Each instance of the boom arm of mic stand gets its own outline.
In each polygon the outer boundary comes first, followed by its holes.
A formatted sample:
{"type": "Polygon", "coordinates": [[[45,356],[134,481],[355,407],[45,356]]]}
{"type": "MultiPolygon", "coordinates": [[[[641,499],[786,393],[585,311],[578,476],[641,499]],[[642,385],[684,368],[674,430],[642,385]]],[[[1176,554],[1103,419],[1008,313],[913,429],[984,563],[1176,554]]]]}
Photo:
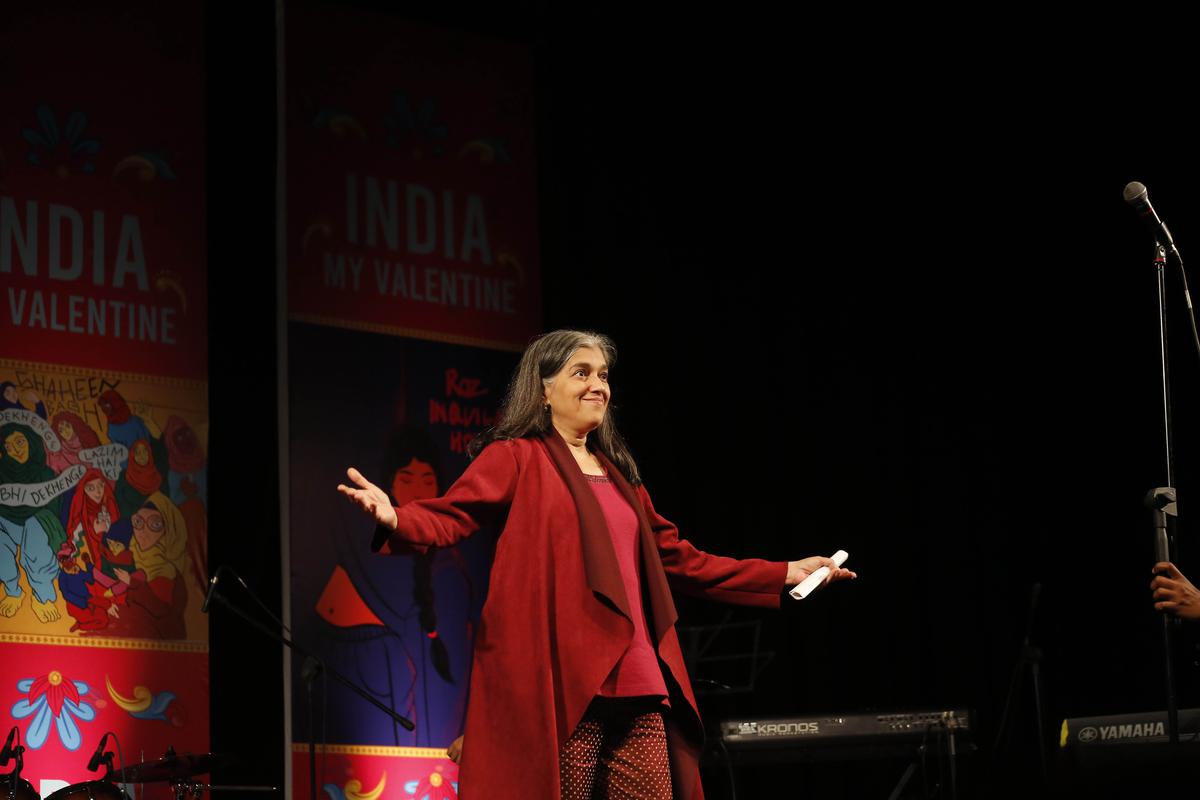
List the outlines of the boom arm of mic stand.
{"type": "MultiPolygon", "coordinates": [[[[320,660],[317,656],[281,633],[270,628],[248,614],[224,597],[218,588],[213,594],[213,598],[230,611],[263,634],[277,641],[302,656],[320,660]]],[[[415,730],[415,723],[385,705],[362,688],[336,670],[326,667],[324,672],[409,731],[415,730]]]]}

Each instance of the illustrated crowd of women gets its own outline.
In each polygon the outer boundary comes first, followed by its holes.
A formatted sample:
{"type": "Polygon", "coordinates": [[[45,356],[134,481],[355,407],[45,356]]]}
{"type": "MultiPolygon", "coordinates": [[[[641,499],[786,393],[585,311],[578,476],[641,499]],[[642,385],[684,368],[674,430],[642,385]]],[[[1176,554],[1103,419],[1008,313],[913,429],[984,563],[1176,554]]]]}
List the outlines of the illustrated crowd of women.
{"type": "Polygon", "coordinates": [[[0,500],[0,618],[31,619],[43,625],[57,624],[66,613],[70,631],[87,636],[176,639],[186,637],[187,582],[204,585],[207,504],[204,450],[190,425],[173,414],[155,435],[152,421],[135,414],[120,392],[109,388],[96,402],[104,421],[103,436],[78,414],[62,409],[50,416],[36,392],[7,381],[0,384],[0,484],[6,489],[0,500]]]}

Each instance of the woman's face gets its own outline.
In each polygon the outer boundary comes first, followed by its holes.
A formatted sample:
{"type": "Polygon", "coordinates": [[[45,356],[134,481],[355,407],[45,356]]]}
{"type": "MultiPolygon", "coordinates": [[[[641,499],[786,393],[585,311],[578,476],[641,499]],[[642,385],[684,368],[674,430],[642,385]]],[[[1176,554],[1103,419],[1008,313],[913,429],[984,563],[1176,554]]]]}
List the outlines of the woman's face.
{"type": "Polygon", "coordinates": [[[138,543],[143,550],[148,550],[162,537],[164,529],[164,520],[161,512],[150,508],[143,508],[136,512],[131,519],[131,523],[134,530],[134,535],[138,543]]]}
{"type": "Polygon", "coordinates": [[[104,494],[104,480],[101,478],[95,478],[84,485],[84,490],[88,498],[96,503],[100,503],[104,494]]]}
{"type": "Polygon", "coordinates": [[[150,454],[148,446],[144,442],[139,442],[134,445],[132,456],[135,462],[140,466],[144,466],[149,462],[150,454]]]}
{"type": "Polygon", "coordinates": [[[611,396],[608,380],[608,366],[600,350],[593,347],[585,347],[577,350],[545,391],[545,396],[555,427],[565,432],[582,435],[599,427],[605,415],[611,396]]]}
{"type": "Polygon", "coordinates": [[[393,477],[391,489],[393,498],[398,506],[402,506],[414,500],[435,498],[438,493],[437,479],[433,469],[430,464],[414,458],[409,464],[397,470],[393,477]]]}
{"type": "Polygon", "coordinates": [[[18,392],[15,386],[9,385],[4,388],[3,393],[4,399],[10,403],[17,403],[19,400],[18,392]]]}
{"type": "Polygon", "coordinates": [[[29,444],[27,439],[24,434],[19,431],[13,431],[4,441],[4,448],[7,455],[19,463],[23,464],[29,459],[29,444]]]}
{"type": "Polygon", "coordinates": [[[63,420],[58,423],[57,430],[62,440],[68,441],[74,438],[75,432],[71,423],[67,420],[63,420]]]}

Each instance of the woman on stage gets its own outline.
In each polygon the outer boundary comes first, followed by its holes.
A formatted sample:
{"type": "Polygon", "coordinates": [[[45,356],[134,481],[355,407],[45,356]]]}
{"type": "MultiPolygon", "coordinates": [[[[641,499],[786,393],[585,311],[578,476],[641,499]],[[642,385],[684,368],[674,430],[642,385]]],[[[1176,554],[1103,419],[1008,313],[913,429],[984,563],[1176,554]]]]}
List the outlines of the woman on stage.
{"type": "Polygon", "coordinates": [[[783,590],[822,566],[831,567],[830,581],[856,577],[822,556],[787,562],[717,557],[697,550],[655,511],[633,458],[608,414],[612,391],[608,379],[616,351],[609,338],[588,332],[556,331],[536,339],[523,354],[505,400],[499,425],[472,442],[473,462],[444,496],[393,508],[385,492],[351,468],[346,472],[354,486],[339,485],[339,491],[375,518],[381,527],[373,546],[381,552],[419,552],[456,543],[488,523],[501,526],[474,656],[460,776],[465,798],[702,798],[698,767],[703,730],[675,629],[671,589],[736,604],[777,607],[783,590]]]}

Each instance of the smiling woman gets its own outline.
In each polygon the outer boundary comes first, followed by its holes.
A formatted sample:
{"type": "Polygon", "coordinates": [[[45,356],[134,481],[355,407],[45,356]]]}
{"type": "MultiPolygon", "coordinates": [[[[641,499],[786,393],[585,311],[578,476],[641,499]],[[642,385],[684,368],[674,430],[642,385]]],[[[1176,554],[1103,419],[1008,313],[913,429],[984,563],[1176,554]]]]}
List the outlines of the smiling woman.
{"type": "Polygon", "coordinates": [[[471,443],[474,462],[444,496],[394,507],[386,493],[351,467],[347,474],[355,486],[339,485],[340,492],[380,522],[374,549],[390,553],[421,551],[454,544],[489,523],[502,525],[474,656],[465,736],[461,745],[461,782],[471,792],[494,798],[585,798],[617,795],[644,798],[702,798],[698,767],[703,731],[675,628],[674,590],[743,605],[777,606],[784,586],[798,583],[821,566],[831,567],[830,581],[855,577],[821,556],[790,562],[732,559],[703,553],[679,537],[676,527],[656,513],[635,463],[612,418],[609,376],[617,351],[609,338],[590,332],[556,331],[534,341],[524,354],[509,387],[498,425],[471,443]],[[537,792],[511,776],[528,773],[531,763],[546,779],[537,792]]]}
{"type": "Polygon", "coordinates": [[[546,381],[545,409],[558,433],[573,447],[572,451],[586,474],[604,475],[603,467],[585,446],[587,434],[599,427],[604,420],[610,398],[607,359],[597,347],[580,347],[556,377],[546,381]]]}
{"type": "Polygon", "coordinates": [[[589,474],[604,474],[595,464],[594,451],[603,453],[633,485],[642,483],[636,462],[616,428],[610,409],[611,395],[609,373],[618,357],[615,345],[608,337],[598,333],[567,330],[547,334],[534,341],[525,352],[512,379],[499,424],[472,441],[469,448],[472,455],[477,455],[491,442],[556,432],[572,446],[572,453],[589,474]]]}

